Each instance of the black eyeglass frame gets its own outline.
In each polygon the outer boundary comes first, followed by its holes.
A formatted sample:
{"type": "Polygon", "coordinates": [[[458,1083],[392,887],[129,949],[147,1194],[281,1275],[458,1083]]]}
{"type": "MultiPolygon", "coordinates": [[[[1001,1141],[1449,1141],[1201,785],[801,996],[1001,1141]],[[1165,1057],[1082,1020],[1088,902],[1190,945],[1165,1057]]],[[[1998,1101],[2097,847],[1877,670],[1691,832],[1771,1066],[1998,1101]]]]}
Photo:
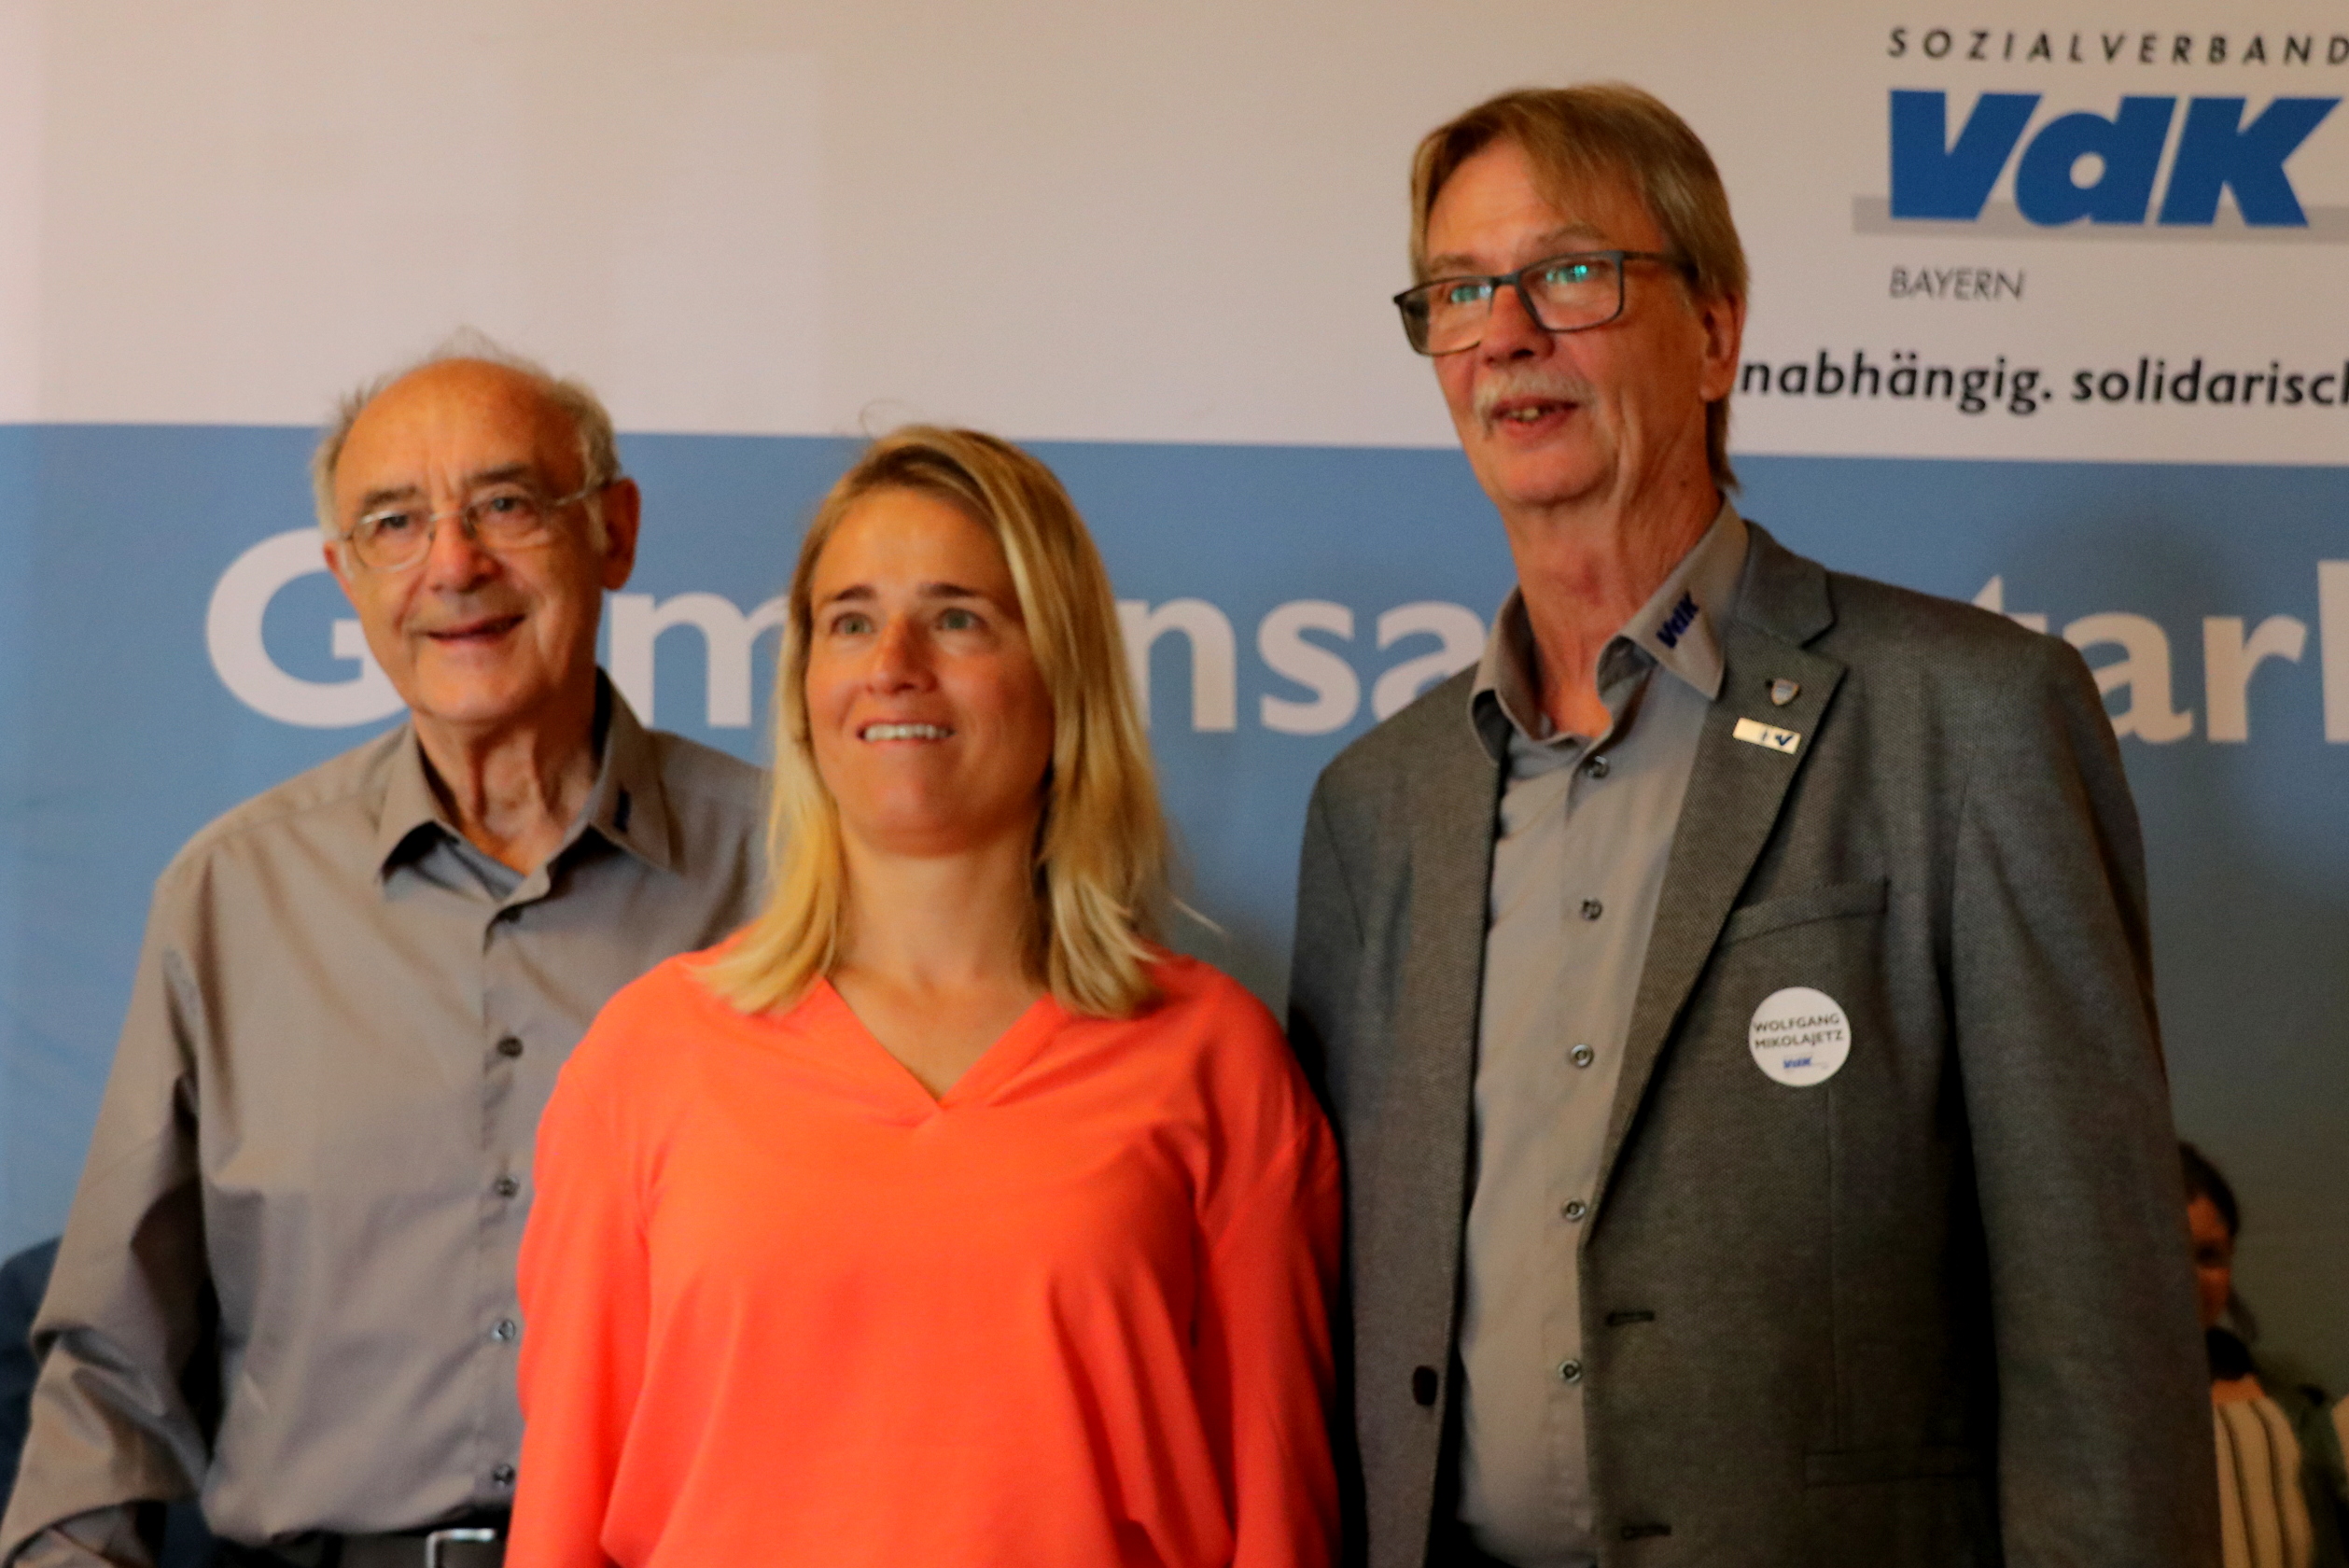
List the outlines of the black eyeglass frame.
{"type": "Polygon", "coordinates": [[[1440,351],[1425,347],[1430,313],[1422,302],[1415,315],[1414,301],[1423,301],[1430,290],[1466,283],[1489,286],[1487,320],[1503,287],[1514,287],[1529,318],[1545,332],[1559,333],[1581,331],[1606,325],[1621,317],[1628,299],[1627,261],[1647,260],[1671,267],[1693,284],[1697,270],[1686,258],[1668,253],[1618,249],[1572,251],[1542,258],[1506,274],[1461,274],[1434,279],[1408,287],[1392,297],[1413,351],[1433,357],[1468,351],[1481,344],[1481,332],[1475,341],[1440,351]],[[1615,307],[1601,319],[1561,328],[1544,321],[1522,280],[1529,274],[1561,262],[1606,259],[1614,264],[1617,285],[1615,307]]]}

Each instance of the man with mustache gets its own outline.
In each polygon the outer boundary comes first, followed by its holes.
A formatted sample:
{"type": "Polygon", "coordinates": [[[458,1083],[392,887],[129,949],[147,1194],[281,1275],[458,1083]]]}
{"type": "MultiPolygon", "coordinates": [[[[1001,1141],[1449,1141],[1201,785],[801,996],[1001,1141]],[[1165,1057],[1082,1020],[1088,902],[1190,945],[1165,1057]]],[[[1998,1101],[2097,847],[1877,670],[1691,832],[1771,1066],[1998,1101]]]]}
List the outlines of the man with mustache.
{"type": "Polygon", "coordinates": [[[241,805],[196,835],[159,879],[131,1008],[34,1343],[46,1357],[0,1557],[20,1565],[147,1564],[161,1503],[199,1493],[226,1565],[473,1568],[498,1561],[522,1428],[512,1384],[521,1328],[512,1271],[527,1206],[535,1125],[561,1064],[607,997],[662,959],[720,939],[754,908],[762,790],[755,769],[694,743],[642,728],[594,660],[603,595],[628,581],[639,530],[639,491],[619,469],[610,418],[589,389],[475,343],[349,398],[318,448],[313,473],[327,560],[409,712],[408,722],[241,805]]]}
{"type": "Polygon", "coordinates": [[[2095,684],[2072,649],[1979,610],[1826,571],[1740,518],[1725,437],[1747,295],[1744,259],[1713,161],[1683,120],[1643,91],[1609,85],[1503,95],[1429,134],[1413,168],[1412,287],[1396,299],[1412,346],[1431,357],[1465,454],[1499,513],[1518,573],[1482,660],[1352,746],[1323,773],[1306,826],[1292,997],[1293,1041],[1322,1081],[1348,1156],[1358,1554],[1378,1568],[1461,1565],[2215,1564],[2213,1457],[2153,1001],[2138,824],[2095,684]]]}

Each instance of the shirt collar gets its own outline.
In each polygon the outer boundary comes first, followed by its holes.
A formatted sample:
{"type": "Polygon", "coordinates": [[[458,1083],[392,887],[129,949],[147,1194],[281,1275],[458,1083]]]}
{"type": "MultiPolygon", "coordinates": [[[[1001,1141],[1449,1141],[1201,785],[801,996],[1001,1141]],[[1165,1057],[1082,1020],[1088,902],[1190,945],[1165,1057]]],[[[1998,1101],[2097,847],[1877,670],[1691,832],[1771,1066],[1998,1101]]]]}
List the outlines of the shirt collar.
{"type": "MultiPolygon", "coordinates": [[[[1710,700],[1717,697],[1725,675],[1718,626],[1733,610],[1747,550],[1749,530],[1726,497],[1713,523],[1637,612],[1629,618],[1602,652],[1599,668],[1603,688],[1612,688],[1632,672],[1627,665],[1660,666],[1710,700]]],[[[1507,727],[1536,742],[1556,738],[1538,699],[1533,640],[1521,590],[1514,586],[1494,620],[1471,691],[1470,715],[1489,750],[1505,754],[1507,727]],[[1506,722],[1491,735],[1479,715],[1494,711],[1506,722]]]]}
{"type": "Polygon", "coordinates": [[[1618,635],[1646,651],[1657,664],[1710,700],[1717,698],[1725,674],[1719,629],[1733,610],[1748,546],[1748,528],[1726,497],[1712,525],[1618,635]]]}
{"type": "Polygon", "coordinates": [[[599,712],[607,713],[601,767],[582,815],[582,824],[594,827],[608,841],[660,870],[675,867],[677,848],[671,833],[671,816],[663,784],[658,748],[619,692],[599,670],[599,712]]]}
{"type": "MultiPolygon", "coordinates": [[[[596,728],[602,736],[598,770],[586,803],[556,854],[558,858],[591,829],[614,846],[662,870],[674,868],[675,850],[657,748],[617,689],[599,670],[596,728]]],[[[412,850],[422,835],[457,836],[432,787],[421,746],[411,723],[393,754],[374,841],[376,871],[382,878],[412,850]]]]}

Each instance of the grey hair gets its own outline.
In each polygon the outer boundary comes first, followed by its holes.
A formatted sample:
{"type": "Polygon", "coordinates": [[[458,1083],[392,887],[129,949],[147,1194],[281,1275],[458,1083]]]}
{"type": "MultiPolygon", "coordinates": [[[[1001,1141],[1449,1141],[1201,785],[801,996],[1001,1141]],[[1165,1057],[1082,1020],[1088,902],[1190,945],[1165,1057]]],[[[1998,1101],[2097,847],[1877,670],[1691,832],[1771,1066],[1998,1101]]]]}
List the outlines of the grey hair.
{"type": "Polygon", "coordinates": [[[600,497],[604,488],[622,478],[611,415],[594,391],[577,379],[555,376],[538,363],[510,350],[475,328],[463,327],[450,334],[423,357],[360,385],[339,400],[313,455],[310,467],[315,507],[319,526],[330,541],[342,538],[333,505],[334,479],[344,444],[360,413],[391,385],[422,370],[455,360],[482,361],[511,371],[532,382],[550,404],[568,418],[576,434],[582,471],[581,484],[593,490],[586,502],[593,540],[600,550],[607,540],[600,497]]]}

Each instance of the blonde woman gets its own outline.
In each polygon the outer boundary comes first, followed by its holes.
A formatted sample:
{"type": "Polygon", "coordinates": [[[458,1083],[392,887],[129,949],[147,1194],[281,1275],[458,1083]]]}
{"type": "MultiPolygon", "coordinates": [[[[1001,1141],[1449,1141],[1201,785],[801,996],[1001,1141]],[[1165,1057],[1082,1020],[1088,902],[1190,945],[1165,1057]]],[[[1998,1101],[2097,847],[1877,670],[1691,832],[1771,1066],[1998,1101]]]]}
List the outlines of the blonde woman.
{"type": "Polygon", "coordinates": [[[1155,944],[1167,849],[1105,572],[1065,491],[1035,459],[986,435],[916,427],[878,441],[824,500],[799,553],[778,678],[770,903],[731,943],[662,966],[614,998],[565,1070],[539,1133],[536,1206],[522,1252],[524,1447],[510,1563],[525,1568],[784,1562],[889,1568],[1321,1565],[1332,1554],[1336,1505],[1324,1418],[1332,1378],[1326,1312],[1340,1224],[1334,1143],[1268,1014],[1226,976],[1155,944]]]}

